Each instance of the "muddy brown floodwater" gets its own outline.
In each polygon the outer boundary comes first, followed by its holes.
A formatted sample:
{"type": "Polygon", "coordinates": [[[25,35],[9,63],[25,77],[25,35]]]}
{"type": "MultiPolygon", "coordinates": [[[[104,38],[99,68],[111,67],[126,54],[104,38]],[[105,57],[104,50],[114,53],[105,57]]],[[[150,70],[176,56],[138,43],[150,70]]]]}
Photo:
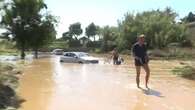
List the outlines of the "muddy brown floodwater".
{"type": "Polygon", "coordinates": [[[108,64],[75,64],[59,63],[59,57],[52,57],[50,58],[44,58],[35,60],[24,69],[24,73],[20,81],[19,94],[22,98],[26,100],[22,105],[22,107],[18,110],[195,110],[195,82],[177,77],[171,74],[171,69],[176,66],[180,66],[178,61],[151,61],[150,64],[151,69],[150,90],[146,90],[143,85],[144,85],[144,72],[142,75],[142,85],[143,89],[137,89],[135,82],[135,72],[133,62],[127,58],[125,64],[119,66],[108,64]]]}

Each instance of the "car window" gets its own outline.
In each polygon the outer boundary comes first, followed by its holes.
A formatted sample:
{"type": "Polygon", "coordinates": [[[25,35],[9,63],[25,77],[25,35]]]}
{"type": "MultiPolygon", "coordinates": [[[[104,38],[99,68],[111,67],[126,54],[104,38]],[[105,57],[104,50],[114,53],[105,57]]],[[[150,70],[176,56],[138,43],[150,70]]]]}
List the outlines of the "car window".
{"type": "Polygon", "coordinates": [[[73,57],[77,56],[73,53],[67,53],[63,56],[73,57]]]}
{"type": "Polygon", "coordinates": [[[74,53],[70,53],[69,56],[71,57],[75,57],[76,55],[74,53]]]}
{"type": "Polygon", "coordinates": [[[79,57],[83,57],[90,56],[86,53],[81,53],[80,52],[79,57]]]}
{"type": "Polygon", "coordinates": [[[69,54],[67,53],[65,53],[64,56],[69,56],[69,54]]]}

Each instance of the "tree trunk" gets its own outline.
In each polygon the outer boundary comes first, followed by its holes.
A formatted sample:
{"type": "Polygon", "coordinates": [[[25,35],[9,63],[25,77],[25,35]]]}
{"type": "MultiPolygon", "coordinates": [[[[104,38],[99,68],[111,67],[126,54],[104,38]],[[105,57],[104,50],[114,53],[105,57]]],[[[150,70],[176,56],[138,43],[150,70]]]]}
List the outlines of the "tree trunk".
{"type": "Polygon", "coordinates": [[[25,59],[25,50],[24,46],[22,46],[21,53],[21,59],[25,59]]]}
{"type": "Polygon", "coordinates": [[[37,59],[38,59],[38,49],[34,49],[34,58],[37,59]]]}

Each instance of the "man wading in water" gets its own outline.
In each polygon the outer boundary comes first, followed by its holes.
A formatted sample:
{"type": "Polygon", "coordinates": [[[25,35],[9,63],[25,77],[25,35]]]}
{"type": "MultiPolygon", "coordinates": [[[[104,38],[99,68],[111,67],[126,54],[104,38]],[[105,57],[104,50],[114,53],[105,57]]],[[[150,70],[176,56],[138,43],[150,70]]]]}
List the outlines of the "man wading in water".
{"type": "Polygon", "coordinates": [[[145,43],[144,40],[145,42],[145,37],[144,35],[140,35],[139,37],[138,35],[137,42],[133,45],[132,50],[133,55],[136,69],[136,79],[137,87],[140,88],[139,83],[140,85],[140,75],[141,67],[143,67],[143,69],[144,69],[146,73],[145,80],[145,87],[148,88],[148,83],[150,75],[150,70],[148,65],[149,59],[147,53],[146,45],[143,43],[145,43]]]}
{"type": "Polygon", "coordinates": [[[114,63],[112,64],[117,65],[119,55],[117,49],[115,47],[112,52],[112,57],[111,55],[113,62],[114,63]]]}

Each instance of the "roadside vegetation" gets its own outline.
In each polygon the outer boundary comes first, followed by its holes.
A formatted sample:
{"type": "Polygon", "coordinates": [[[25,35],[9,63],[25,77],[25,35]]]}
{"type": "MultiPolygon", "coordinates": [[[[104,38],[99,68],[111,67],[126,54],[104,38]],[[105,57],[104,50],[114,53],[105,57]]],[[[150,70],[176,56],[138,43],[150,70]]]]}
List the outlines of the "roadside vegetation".
{"type": "Polygon", "coordinates": [[[20,107],[20,103],[24,102],[17,96],[16,92],[17,86],[18,88],[18,83],[19,77],[21,73],[19,69],[15,66],[13,64],[3,63],[0,62],[0,110],[6,110],[11,109],[9,110],[14,110],[19,107],[20,107]]]}
{"type": "Polygon", "coordinates": [[[19,54],[17,49],[16,48],[15,42],[10,41],[6,39],[0,39],[0,55],[18,55],[19,54]]]}
{"type": "Polygon", "coordinates": [[[191,66],[187,65],[189,66],[180,67],[176,67],[176,68],[172,70],[174,74],[175,74],[182,77],[193,80],[195,80],[195,66],[191,66]]]}

